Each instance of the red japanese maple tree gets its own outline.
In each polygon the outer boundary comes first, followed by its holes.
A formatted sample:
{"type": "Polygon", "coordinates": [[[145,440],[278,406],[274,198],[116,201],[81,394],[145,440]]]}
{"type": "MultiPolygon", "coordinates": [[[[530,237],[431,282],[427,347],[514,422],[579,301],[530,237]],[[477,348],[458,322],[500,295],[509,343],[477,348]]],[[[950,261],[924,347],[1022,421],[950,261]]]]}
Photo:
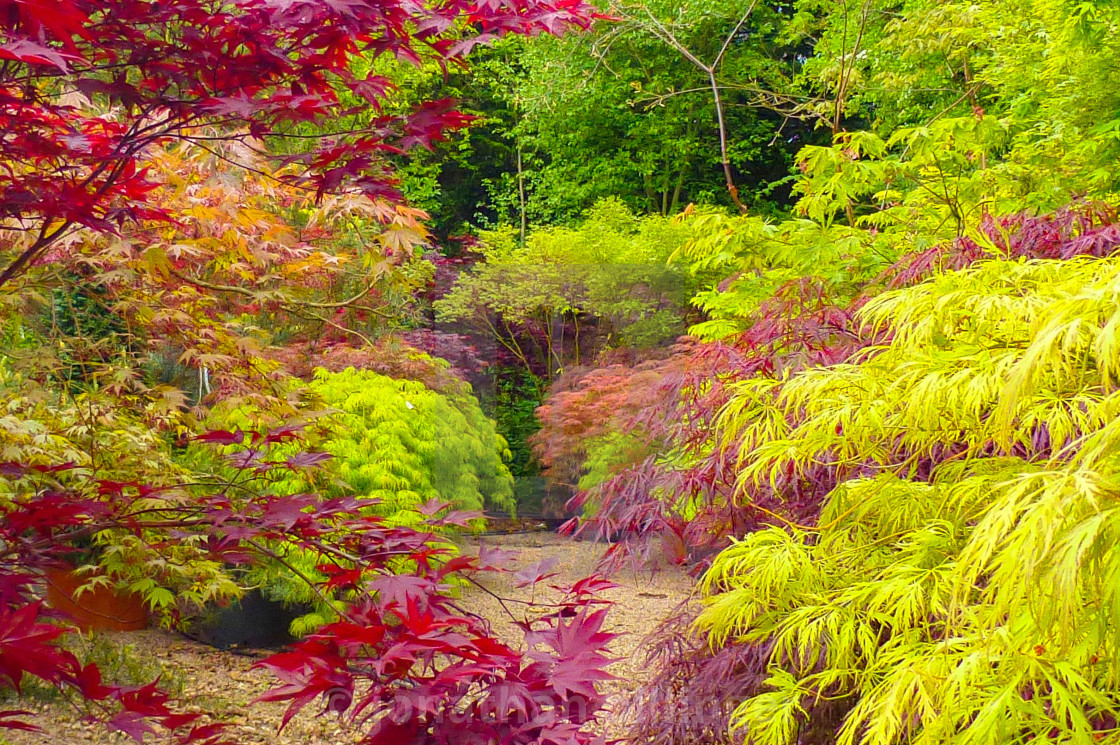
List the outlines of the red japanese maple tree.
{"type": "MultiPolygon", "coordinates": [[[[525,638],[521,646],[498,637],[488,620],[464,607],[449,591],[452,583],[472,583],[486,591],[483,574],[506,570],[509,557],[492,550],[456,555],[436,533],[478,516],[449,510],[449,504],[433,501],[421,508],[423,523],[405,527],[369,513],[367,500],[321,497],[314,494],[279,495],[267,488],[269,473],[316,467],[331,456],[309,452],[277,457],[274,446],[299,437],[298,427],[281,427],[268,432],[211,431],[194,439],[231,450],[226,457],[239,473],[225,484],[212,483],[188,500],[170,498],[180,488],[100,481],[97,498],[68,487],[71,465],[32,467],[2,462],[0,472],[25,493],[0,503],[0,686],[18,689],[28,675],[74,694],[85,702],[87,717],[142,742],[159,725],[174,743],[228,743],[226,725],[197,711],[184,712],[155,684],[129,688],[104,682],[96,665],[83,663],[56,643],[68,628],[36,599],[37,574],[62,561],[79,538],[103,531],[136,535],[166,553],[186,544],[202,548],[209,559],[233,567],[268,560],[282,563],[309,583],[317,594],[347,598],[336,619],[290,649],[258,663],[275,674],[279,684],[261,699],[290,702],[283,724],[312,701],[363,730],[367,745],[432,742],[590,743],[600,739],[590,730],[606,700],[596,684],[609,678],[607,647],[614,635],[602,630],[607,608],[597,594],[612,585],[593,576],[560,588],[556,602],[539,601],[520,617],[502,603],[525,638]],[[314,557],[323,579],[311,579],[287,563],[277,546],[314,557]]],[[[35,729],[27,711],[0,711],[0,728],[35,729]]],[[[551,580],[548,566],[534,566],[518,572],[515,579],[528,586],[551,580]]]]}
{"type": "Polygon", "coordinates": [[[46,256],[59,239],[79,228],[113,232],[125,221],[167,218],[145,198],[154,186],[138,164],[146,150],[175,139],[193,140],[203,147],[214,136],[250,138],[258,144],[284,138],[304,140],[297,159],[307,169],[294,180],[319,194],[356,190],[375,198],[394,197],[392,173],[385,156],[429,144],[468,121],[448,100],[426,102],[404,117],[378,113],[393,86],[383,75],[354,73],[356,60],[371,61],[385,54],[416,63],[428,59],[457,64],[472,47],[506,33],[533,34],[589,25],[594,15],[585,0],[227,0],[0,0],[0,229],[0,288],[46,256]],[[343,101],[364,101],[358,108],[343,101]]]}

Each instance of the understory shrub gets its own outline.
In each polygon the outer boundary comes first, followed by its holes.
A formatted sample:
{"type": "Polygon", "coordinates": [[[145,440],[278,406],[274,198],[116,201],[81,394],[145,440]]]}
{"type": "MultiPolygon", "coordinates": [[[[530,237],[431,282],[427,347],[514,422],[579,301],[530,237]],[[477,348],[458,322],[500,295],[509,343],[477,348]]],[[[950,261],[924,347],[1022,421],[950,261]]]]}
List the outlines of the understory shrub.
{"type": "MultiPolygon", "coordinates": [[[[361,498],[369,511],[403,524],[418,521],[417,508],[435,498],[463,510],[480,510],[487,506],[513,510],[512,478],[505,463],[510,456],[505,440],[495,431],[494,423],[485,416],[475,398],[466,391],[437,393],[418,381],[398,380],[372,372],[348,368],[336,373],[319,368],[307,385],[305,413],[313,419],[306,445],[331,456],[316,473],[281,472],[272,485],[280,493],[297,494],[316,489],[328,497],[349,493],[361,498]]],[[[216,414],[213,422],[221,427],[249,427],[268,418],[257,409],[244,407],[216,414]]]]}

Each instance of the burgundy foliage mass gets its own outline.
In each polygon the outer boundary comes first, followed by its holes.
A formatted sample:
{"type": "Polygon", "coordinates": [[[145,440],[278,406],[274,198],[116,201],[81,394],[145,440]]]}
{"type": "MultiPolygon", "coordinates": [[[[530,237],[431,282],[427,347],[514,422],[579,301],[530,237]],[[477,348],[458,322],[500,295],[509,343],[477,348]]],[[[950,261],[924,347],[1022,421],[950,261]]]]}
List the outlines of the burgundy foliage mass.
{"type": "MultiPolygon", "coordinates": [[[[422,509],[428,519],[418,528],[391,525],[363,508],[369,501],[304,494],[278,496],[265,487],[269,473],[317,466],[329,456],[317,452],[271,457],[272,445],[299,437],[298,427],[284,427],[265,433],[214,430],[195,439],[234,451],[227,456],[241,474],[226,486],[156,510],[135,507],[135,496],[156,496],[162,491],[133,483],[100,482],[99,498],[82,497],[54,477],[71,469],[29,469],[7,462],[3,473],[28,489],[2,510],[0,540],[0,682],[18,689],[27,675],[75,693],[85,701],[89,719],[142,740],[158,725],[180,743],[224,743],[224,725],[200,714],[179,712],[156,683],[131,689],[103,684],[97,666],[83,664],[56,644],[69,629],[65,620],[35,599],[40,573],[64,565],[76,542],[98,530],[140,536],[169,552],[179,543],[202,541],[208,558],[232,567],[283,559],[276,545],[312,554],[326,579],[314,586],[316,593],[348,598],[340,617],[293,647],[258,663],[275,674],[279,684],[261,699],[290,701],[284,722],[313,701],[361,727],[366,744],[474,742],[533,743],[588,743],[597,740],[589,731],[605,701],[598,684],[609,678],[607,646],[614,636],[601,630],[608,605],[596,596],[611,584],[593,576],[561,589],[561,600],[514,620],[524,634],[524,645],[516,648],[498,639],[487,620],[461,607],[449,591],[455,581],[478,584],[485,573],[505,570],[505,556],[485,551],[478,556],[456,554],[432,532],[463,526],[476,515],[448,510],[447,503],[431,502],[422,509]]],[[[0,720],[0,728],[34,728],[24,712],[8,711],[0,720]]],[[[553,575],[542,568],[521,571],[517,577],[526,583],[548,582],[553,575]]]]}

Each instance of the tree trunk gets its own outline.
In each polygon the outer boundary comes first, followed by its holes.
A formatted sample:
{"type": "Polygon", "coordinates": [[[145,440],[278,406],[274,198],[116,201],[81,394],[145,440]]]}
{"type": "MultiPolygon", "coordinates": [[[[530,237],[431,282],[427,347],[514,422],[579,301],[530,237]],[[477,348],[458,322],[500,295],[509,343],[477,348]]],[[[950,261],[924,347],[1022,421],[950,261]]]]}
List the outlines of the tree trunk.
{"type": "Polygon", "coordinates": [[[527,231],[526,196],[524,178],[522,148],[520,142],[518,142],[517,149],[517,173],[519,197],[520,219],[520,242],[523,247],[526,241],[527,231]]]}

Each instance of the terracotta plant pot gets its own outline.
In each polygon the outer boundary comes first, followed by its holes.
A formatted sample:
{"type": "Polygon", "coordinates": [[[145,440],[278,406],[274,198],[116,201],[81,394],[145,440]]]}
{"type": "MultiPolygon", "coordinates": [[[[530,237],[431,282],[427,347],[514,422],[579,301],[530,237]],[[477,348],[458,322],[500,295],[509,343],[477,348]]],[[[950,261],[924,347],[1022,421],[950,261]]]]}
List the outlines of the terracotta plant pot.
{"type": "Polygon", "coordinates": [[[149,612],[140,595],[99,586],[76,595],[76,591],[86,580],[71,570],[51,569],[46,573],[47,601],[50,607],[67,615],[83,630],[126,631],[147,628],[149,612]]]}

